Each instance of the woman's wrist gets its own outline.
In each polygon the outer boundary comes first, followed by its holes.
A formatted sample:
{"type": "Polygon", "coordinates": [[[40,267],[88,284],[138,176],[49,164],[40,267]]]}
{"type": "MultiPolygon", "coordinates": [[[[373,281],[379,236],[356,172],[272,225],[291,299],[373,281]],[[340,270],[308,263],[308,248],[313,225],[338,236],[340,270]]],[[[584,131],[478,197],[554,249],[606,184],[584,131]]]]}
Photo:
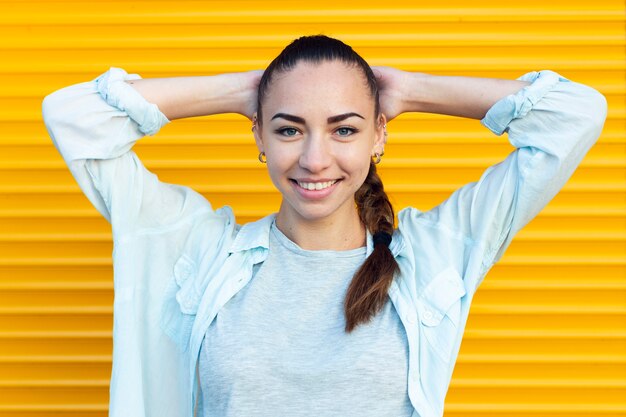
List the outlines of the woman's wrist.
{"type": "Polygon", "coordinates": [[[244,113],[247,99],[249,91],[246,73],[227,73],[207,77],[203,77],[199,93],[199,101],[197,105],[200,115],[205,115],[229,113],[244,113]]]}
{"type": "Polygon", "coordinates": [[[433,76],[425,73],[413,72],[407,72],[404,81],[403,94],[400,101],[400,108],[402,113],[409,112],[428,112],[429,106],[432,102],[433,99],[431,91],[432,86],[430,85],[429,80],[433,76]]]}

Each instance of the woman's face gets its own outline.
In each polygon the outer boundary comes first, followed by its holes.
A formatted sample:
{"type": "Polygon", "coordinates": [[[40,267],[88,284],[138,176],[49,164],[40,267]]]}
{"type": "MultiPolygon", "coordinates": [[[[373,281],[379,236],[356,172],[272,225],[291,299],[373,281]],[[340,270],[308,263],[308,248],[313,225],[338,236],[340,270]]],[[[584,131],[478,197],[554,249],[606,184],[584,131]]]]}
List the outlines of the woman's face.
{"type": "Polygon", "coordinates": [[[381,153],[384,145],[384,116],[376,117],[374,101],[362,72],[359,68],[335,61],[316,64],[301,62],[291,71],[274,74],[263,103],[263,118],[261,128],[254,131],[259,149],[266,153],[269,174],[274,184],[282,194],[283,200],[279,215],[298,221],[336,220],[341,221],[356,215],[354,195],[366,178],[372,155],[376,152],[381,153]]]}

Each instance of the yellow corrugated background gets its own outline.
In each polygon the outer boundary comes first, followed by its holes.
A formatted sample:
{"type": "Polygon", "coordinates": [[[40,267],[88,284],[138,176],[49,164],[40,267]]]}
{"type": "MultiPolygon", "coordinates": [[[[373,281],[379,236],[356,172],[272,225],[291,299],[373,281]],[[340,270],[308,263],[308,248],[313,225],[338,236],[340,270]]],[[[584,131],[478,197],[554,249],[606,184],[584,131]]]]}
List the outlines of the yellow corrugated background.
{"type": "MultiPolygon", "coordinates": [[[[529,70],[550,69],[600,90],[608,99],[609,115],[602,137],[564,189],[532,223],[520,233],[501,262],[489,274],[475,300],[447,403],[446,416],[497,417],[626,416],[626,22],[624,1],[534,0],[513,3],[489,0],[441,2],[409,1],[312,2],[276,1],[0,1],[0,360],[0,415],[9,417],[44,416],[106,416],[111,362],[112,295],[111,242],[108,225],[82,195],[50,141],[41,120],[40,104],[44,95],[63,86],[93,78],[113,65],[147,77],[206,74],[262,68],[291,39],[302,34],[327,33],[350,43],[372,63],[445,75],[458,74],[514,78],[529,70]]],[[[176,122],[135,148],[146,164],[166,181],[192,185],[216,205],[231,204],[242,224],[277,209],[279,198],[257,157],[246,119],[228,115],[176,122]]],[[[412,113],[389,124],[390,142],[380,170],[397,209],[410,204],[426,211],[462,184],[476,179],[487,166],[505,157],[511,149],[506,139],[493,136],[475,121],[412,113]]]]}

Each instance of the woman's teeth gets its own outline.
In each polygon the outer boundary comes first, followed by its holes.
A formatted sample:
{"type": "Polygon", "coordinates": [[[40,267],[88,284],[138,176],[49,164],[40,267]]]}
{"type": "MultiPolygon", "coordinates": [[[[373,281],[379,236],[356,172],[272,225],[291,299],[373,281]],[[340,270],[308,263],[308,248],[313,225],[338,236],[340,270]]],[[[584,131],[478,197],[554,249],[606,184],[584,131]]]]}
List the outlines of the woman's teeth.
{"type": "Polygon", "coordinates": [[[332,181],[322,182],[303,182],[297,181],[298,185],[303,188],[309,190],[321,190],[329,187],[336,183],[336,180],[332,181]]]}

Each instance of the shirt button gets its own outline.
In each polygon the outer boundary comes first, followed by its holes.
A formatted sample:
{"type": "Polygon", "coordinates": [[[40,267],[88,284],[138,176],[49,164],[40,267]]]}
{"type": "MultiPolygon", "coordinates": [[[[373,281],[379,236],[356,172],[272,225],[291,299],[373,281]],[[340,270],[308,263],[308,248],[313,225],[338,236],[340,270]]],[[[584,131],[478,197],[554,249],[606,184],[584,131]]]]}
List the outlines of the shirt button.
{"type": "Polygon", "coordinates": [[[430,320],[433,318],[433,313],[430,311],[426,311],[424,315],[425,319],[430,320]]]}

